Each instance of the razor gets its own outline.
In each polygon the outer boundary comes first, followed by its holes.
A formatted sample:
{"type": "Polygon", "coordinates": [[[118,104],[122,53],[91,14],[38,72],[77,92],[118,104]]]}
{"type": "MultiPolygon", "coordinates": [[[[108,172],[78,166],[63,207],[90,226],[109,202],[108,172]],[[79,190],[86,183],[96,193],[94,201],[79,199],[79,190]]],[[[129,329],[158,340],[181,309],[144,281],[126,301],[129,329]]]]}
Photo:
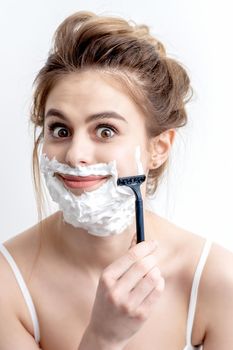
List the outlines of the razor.
{"type": "Polygon", "coordinates": [[[125,177],[118,178],[117,183],[118,186],[126,186],[130,187],[133,191],[135,196],[135,206],[136,222],[137,242],[138,243],[144,241],[144,229],[143,208],[143,202],[140,189],[140,185],[145,181],[146,177],[145,175],[139,175],[135,176],[125,177]]]}

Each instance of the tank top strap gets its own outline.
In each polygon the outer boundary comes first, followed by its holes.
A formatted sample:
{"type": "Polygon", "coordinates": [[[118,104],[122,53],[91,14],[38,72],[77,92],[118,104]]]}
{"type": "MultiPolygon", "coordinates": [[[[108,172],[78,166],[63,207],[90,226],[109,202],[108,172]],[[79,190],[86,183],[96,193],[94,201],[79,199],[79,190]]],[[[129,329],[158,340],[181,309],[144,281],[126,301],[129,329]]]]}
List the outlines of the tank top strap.
{"type": "Polygon", "coordinates": [[[4,245],[0,243],[0,252],[1,252],[8,262],[14,274],[18,284],[22,293],[27,306],[32,320],[34,331],[34,335],[35,340],[39,345],[40,339],[40,335],[39,324],[37,315],[36,310],[29,291],[27,286],[21,273],[13,258],[7,249],[4,245]]]}
{"type": "Polygon", "coordinates": [[[197,301],[198,294],[198,290],[203,270],[207,259],[211,248],[212,242],[211,240],[207,239],[204,245],[204,247],[201,255],[194,275],[191,292],[189,306],[187,322],[186,335],[186,343],[187,349],[201,349],[202,347],[198,348],[192,347],[191,340],[192,336],[192,332],[195,314],[197,301]]]}

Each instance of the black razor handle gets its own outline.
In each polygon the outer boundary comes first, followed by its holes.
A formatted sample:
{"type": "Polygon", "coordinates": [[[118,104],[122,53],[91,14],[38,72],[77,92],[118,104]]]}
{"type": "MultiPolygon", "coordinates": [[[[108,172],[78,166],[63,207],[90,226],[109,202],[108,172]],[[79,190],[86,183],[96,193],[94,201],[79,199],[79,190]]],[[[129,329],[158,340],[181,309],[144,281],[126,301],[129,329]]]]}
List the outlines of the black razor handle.
{"type": "Polygon", "coordinates": [[[133,191],[135,195],[136,198],[135,203],[136,225],[137,237],[137,243],[139,243],[145,240],[144,237],[144,229],[143,208],[143,203],[140,188],[141,183],[145,181],[146,177],[145,175],[138,175],[136,176],[132,176],[128,177],[118,178],[117,183],[117,185],[122,186],[126,186],[130,187],[133,191]]]}
{"type": "Polygon", "coordinates": [[[144,227],[143,210],[143,201],[140,199],[136,199],[135,204],[136,222],[137,239],[137,243],[144,241],[144,227]]]}

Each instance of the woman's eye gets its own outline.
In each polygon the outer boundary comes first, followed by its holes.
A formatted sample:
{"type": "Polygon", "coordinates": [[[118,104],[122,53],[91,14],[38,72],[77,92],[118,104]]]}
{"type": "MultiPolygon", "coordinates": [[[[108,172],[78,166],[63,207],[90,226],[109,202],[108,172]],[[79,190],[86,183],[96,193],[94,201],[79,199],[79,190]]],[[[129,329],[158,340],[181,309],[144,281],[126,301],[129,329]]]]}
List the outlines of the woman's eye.
{"type": "Polygon", "coordinates": [[[115,135],[115,131],[113,130],[109,127],[99,127],[97,130],[97,135],[99,138],[106,139],[112,138],[115,135]]]}
{"type": "Polygon", "coordinates": [[[56,137],[60,138],[64,138],[69,136],[69,134],[68,130],[63,127],[56,127],[53,131],[53,136],[56,137]]]}
{"type": "Polygon", "coordinates": [[[54,124],[54,125],[49,126],[49,130],[50,134],[52,134],[53,137],[58,138],[65,138],[70,136],[70,133],[68,129],[62,125],[58,125],[54,124]]]}

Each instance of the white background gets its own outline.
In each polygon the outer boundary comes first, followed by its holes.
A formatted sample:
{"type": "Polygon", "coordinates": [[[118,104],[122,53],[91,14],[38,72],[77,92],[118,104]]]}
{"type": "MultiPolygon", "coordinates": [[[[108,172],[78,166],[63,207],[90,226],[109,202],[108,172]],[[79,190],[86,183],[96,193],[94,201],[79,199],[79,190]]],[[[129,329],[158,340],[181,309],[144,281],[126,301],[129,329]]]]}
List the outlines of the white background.
{"type": "Polygon", "coordinates": [[[157,0],[145,1],[128,0],[102,1],[98,0],[74,1],[45,0],[35,1],[30,0],[13,1],[9,0],[1,3],[0,10],[0,111],[1,115],[0,144],[1,157],[0,162],[0,240],[3,241],[36,223],[37,217],[31,177],[31,159],[32,141],[28,121],[33,80],[46,59],[52,36],[57,26],[65,17],[78,10],[90,10],[99,13],[118,15],[150,26],[153,32],[166,46],[168,54],[182,62],[188,70],[195,93],[192,102],[188,105],[189,125],[179,135],[172,155],[169,172],[151,205],[160,213],[179,225],[204,236],[208,237],[233,250],[233,216],[232,211],[233,183],[232,136],[233,124],[232,103],[233,61],[232,18],[231,1],[197,0],[157,0]]]}

